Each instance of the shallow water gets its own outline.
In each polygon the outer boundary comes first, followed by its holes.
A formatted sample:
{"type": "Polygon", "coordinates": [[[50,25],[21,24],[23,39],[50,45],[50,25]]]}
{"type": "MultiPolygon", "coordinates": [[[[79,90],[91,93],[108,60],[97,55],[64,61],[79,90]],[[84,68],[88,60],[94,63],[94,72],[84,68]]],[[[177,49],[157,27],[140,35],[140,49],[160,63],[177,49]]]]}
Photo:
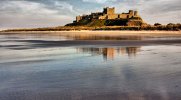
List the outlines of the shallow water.
{"type": "MultiPolygon", "coordinates": [[[[66,45],[61,46],[60,44],[65,42],[51,42],[54,41],[66,41],[76,39],[72,37],[71,39],[63,36],[43,35],[27,34],[25,35],[15,34],[9,35],[0,35],[0,100],[180,100],[181,98],[181,47],[179,39],[176,43],[172,42],[168,44],[164,44],[160,43],[159,45],[151,44],[153,45],[130,45],[128,46],[120,44],[114,45],[110,44],[92,45],[91,44],[87,45],[78,44],[74,46],[74,44],[66,46],[66,45]],[[43,44],[47,45],[42,46],[43,44]]],[[[163,37],[164,40],[171,39],[167,37],[163,37]]],[[[114,40],[114,38],[110,38],[109,41],[114,40]]],[[[130,36],[126,38],[130,41],[130,36]]],[[[100,41],[104,40],[101,36],[100,41]]],[[[155,40],[155,38],[151,38],[151,40],[155,40]]],[[[176,38],[172,38],[173,41],[176,38]]],[[[120,42],[119,38],[117,42],[120,42]]]]}

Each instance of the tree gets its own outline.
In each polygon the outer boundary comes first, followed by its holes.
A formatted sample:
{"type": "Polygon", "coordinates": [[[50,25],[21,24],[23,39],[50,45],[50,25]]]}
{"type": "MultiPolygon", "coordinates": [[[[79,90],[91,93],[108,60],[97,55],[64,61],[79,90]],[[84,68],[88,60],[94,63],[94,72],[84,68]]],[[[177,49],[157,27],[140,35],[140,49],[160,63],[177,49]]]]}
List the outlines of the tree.
{"type": "Polygon", "coordinates": [[[155,23],[154,26],[160,26],[162,24],[158,23],[155,23]]]}
{"type": "Polygon", "coordinates": [[[170,23],[166,25],[170,26],[171,25],[176,25],[173,23],[170,23]]]}

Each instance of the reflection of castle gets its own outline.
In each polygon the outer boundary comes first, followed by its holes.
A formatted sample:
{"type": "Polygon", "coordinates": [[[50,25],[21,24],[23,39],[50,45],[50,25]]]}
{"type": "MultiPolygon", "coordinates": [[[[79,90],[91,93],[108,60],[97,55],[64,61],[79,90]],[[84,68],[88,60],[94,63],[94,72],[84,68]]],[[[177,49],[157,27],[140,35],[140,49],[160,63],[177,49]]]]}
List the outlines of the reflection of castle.
{"type": "Polygon", "coordinates": [[[123,54],[128,54],[129,57],[136,56],[137,52],[141,51],[140,50],[140,47],[124,47],[126,48],[121,48],[120,50],[122,55],[123,54]]]}
{"type": "Polygon", "coordinates": [[[115,49],[113,48],[103,48],[103,57],[107,59],[110,58],[108,59],[113,59],[115,56],[115,49]]]}
{"type": "Polygon", "coordinates": [[[141,47],[125,47],[121,48],[117,48],[119,49],[111,48],[78,48],[78,51],[87,53],[96,54],[102,54],[105,59],[114,59],[115,56],[121,54],[121,55],[128,54],[129,57],[136,56],[137,52],[139,52],[141,47]]]}
{"type": "Polygon", "coordinates": [[[75,35],[71,36],[71,35],[65,37],[76,40],[141,40],[145,37],[141,36],[108,36],[110,35],[106,36],[92,35],[84,34],[80,34],[82,35],[75,35]]]}

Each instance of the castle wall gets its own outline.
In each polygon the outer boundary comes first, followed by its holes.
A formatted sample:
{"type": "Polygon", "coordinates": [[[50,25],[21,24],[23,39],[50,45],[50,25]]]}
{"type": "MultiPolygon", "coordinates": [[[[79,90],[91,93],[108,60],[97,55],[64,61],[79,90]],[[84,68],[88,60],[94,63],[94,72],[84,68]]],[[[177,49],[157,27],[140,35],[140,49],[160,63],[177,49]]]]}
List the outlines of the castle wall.
{"type": "Polygon", "coordinates": [[[134,17],[134,18],[139,17],[141,16],[139,16],[137,11],[129,10],[129,12],[128,13],[116,14],[115,13],[115,8],[113,7],[114,8],[110,8],[106,7],[108,8],[104,8],[103,12],[100,12],[92,13],[89,15],[77,16],[76,18],[76,22],[78,22],[83,19],[87,20],[98,19],[128,19],[134,17]]]}
{"type": "Polygon", "coordinates": [[[98,20],[99,19],[106,19],[107,17],[107,15],[102,15],[104,16],[99,16],[98,20]]]}
{"type": "Polygon", "coordinates": [[[118,14],[114,14],[110,15],[107,15],[107,19],[117,19],[118,18],[118,14]]]}
{"type": "Polygon", "coordinates": [[[91,15],[91,18],[95,19],[99,19],[99,16],[102,16],[104,14],[102,12],[99,12],[95,13],[91,13],[90,17],[91,15]]]}
{"type": "Polygon", "coordinates": [[[127,19],[129,16],[129,14],[120,14],[119,13],[118,18],[123,19],[127,19]]]}

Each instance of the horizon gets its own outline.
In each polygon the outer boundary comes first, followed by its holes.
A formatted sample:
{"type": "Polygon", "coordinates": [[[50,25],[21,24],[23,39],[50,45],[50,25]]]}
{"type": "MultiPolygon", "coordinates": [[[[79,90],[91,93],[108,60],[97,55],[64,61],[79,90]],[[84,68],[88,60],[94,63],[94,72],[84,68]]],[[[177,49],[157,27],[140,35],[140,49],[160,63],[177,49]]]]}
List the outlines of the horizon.
{"type": "Polygon", "coordinates": [[[126,1],[124,0],[91,0],[93,1],[85,0],[79,0],[75,1],[71,0],[53,0],[55,1],[47,0],[13,0],[7,1],[9,0],[3,0],[5,1],[0,1],[0,8],[1,12],[0,17],[0,30],[16,28],[30,28],[45,27],[49,27],[62,26],[73,21],[77,15],[88,14],[92,12],[101,12],[104,7],[115,7],[116,14],[117,13],[121,13],[126,12],[130,10],[137,10],[145,22],[149,24],[159,23],[163,24],[174,23],[180,23],[181,21],[180,17],[181,15],[181,7],[180,5],[181,1],[179,0],[137,0],[139,1],[131,0],[126,1]]]}

